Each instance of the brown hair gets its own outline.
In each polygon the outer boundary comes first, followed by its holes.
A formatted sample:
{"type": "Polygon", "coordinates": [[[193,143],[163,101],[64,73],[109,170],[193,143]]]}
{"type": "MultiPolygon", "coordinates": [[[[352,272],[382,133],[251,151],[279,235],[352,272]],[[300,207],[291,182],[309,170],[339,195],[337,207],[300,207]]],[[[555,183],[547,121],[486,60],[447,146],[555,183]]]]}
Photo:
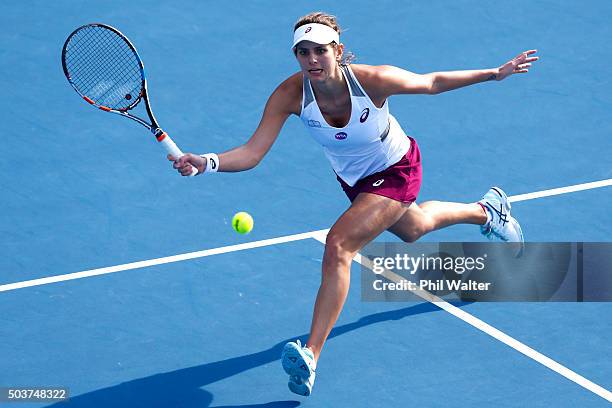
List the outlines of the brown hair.
{"type": "Polygon", "coordinates": [[[339,34],[342,32],[337,22],[336,16],[320,11],[316,11],[318,12],[313,12],[299,18],[294,27],[294,31],[300,27],[307,24],[315,23],[327,25],[333,29],[339,34]]]}
{"type": "MultiPolygon", "coordinates": [[[[320,11],[316,11],[303,16],[298,19],[294,26],[294,32],[300,27],[307,24],[315,23],[327,25],[333,29],[339,34],[343,31],[338,24],[336,16],[320,11]]],[[[356,57],[353,53],[349,51],[345,51],[342,58],[341,65],[348,65],[354,61],[356,57]]]]}

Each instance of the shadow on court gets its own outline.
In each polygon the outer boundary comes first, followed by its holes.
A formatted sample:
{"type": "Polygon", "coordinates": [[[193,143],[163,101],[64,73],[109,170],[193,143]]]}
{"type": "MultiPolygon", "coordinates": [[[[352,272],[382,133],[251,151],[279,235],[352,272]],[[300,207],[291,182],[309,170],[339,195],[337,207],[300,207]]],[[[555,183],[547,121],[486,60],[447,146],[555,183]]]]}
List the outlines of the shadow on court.
{"type": "MultiPolygon", "coordinates": [[[[299,338],[303,343],[307,340],[307,334],[289,339],[285,339],[265,350],[228,359],[138,379],[73,397],[69,401],[53,404],[52,407],[83,407],[106,406],[135,408],[140,407],[209,407],[213,400],[213,394],[200,388],[207,385],[233,376],[279,359],[285,343],[299,338]]],[[[382,322],[401,319],[409,316],[441,310],[430,303],[422,303],[409,307],[367,315],[354,322],[339,326],[333,329],[329,337],[330,339],[361,328],[382,322]]],[[[233,405],[230,407],[252,408],[286,408],[299,406],[300,402],[287,400],[250,405],[233,405]]],[[[228,406],[218,406],[215,408],[231,408],[228,406]]],[[[467,305],[466,302],[457,306],[467,305]]]]}
{"type": "Polygon", "coordinates": [[[279,401],[275,402],[272,402],[264,404],[248,405],[240,405],[222,406],[212,407],[215,408],[291,408],[299,406],[301,402],[295,401],[279,401]]]}

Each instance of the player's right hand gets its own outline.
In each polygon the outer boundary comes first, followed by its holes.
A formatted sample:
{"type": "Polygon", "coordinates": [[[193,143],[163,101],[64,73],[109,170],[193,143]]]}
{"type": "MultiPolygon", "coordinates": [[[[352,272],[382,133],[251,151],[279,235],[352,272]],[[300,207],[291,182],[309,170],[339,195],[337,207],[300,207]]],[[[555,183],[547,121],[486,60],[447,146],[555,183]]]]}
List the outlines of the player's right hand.
{"type": "Polygon", "coordinates": [[[173,162],[173,167],[183,176],[190,176],[192,173],[192,167],[195,167],[198,171],[198,175],[203,173],[206,167],[206,159],[194,154],[186,153],[181,157],[177,159],[173,155],[169,154],[167,155],[168,160],[173,162]]]}

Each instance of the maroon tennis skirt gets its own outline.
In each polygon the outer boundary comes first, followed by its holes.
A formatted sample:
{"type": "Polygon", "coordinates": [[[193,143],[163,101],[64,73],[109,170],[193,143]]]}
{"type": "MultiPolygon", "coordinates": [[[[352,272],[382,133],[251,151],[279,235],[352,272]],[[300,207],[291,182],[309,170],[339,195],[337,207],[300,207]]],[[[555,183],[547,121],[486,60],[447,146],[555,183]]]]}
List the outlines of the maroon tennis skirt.
{"type": "Polygon", "coordinates": [[[338,175],[337,178],[346,194],[352,203],[359,193],[370,193],[380,195],[398,201],[405,203],[410,203],[416,201],[421,186],[422,176],[421,155],[416,141],[408,135],[411,142],[410,149],[402,159],[395,164],[384,170],[373,174],[360,180],[352,187],[345,183],[338,175]]]}

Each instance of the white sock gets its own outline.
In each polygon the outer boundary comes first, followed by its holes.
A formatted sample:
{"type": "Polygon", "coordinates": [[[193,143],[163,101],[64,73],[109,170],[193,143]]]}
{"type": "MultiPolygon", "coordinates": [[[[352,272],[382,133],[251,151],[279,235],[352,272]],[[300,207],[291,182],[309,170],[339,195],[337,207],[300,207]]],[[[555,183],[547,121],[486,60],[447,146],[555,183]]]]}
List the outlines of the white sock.
{"type": "Polygon", "coordinates": [[[480,203],[478,203],[484,211],[486,215],[487,219],[484,225],[482,226],[487,226],[490,224],[492,217],[490,209],[487,206],[480,203]]]}

